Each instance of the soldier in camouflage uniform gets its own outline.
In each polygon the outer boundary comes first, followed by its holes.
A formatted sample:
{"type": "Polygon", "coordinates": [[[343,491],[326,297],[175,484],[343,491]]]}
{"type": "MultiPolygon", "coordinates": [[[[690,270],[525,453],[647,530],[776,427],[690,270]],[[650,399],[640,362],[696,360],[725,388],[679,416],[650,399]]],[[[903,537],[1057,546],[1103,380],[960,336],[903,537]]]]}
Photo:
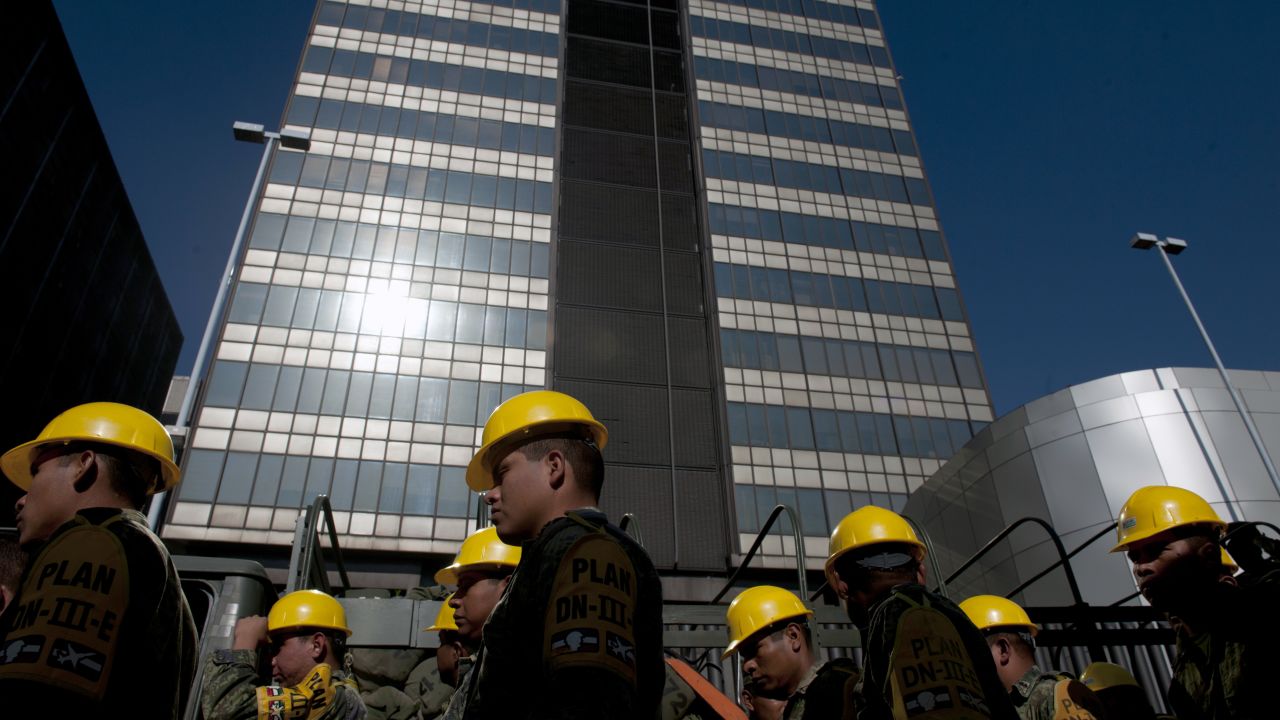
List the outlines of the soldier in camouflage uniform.
{"type": "Polygon", "coordinates": [[[285,718],[315,720],[363,720],[367,714],[356,683],[347,670],[346,640],[351,635],[342,606],[332,597],[317,590],[300,590],[284,596],[273,605],[268,618],[252,615],[237,622],[232,650],[217,650],[209,656],[205,666],[201,704],[205,720],[275,720],[285,718]],[[273,684],[261,685],[258,675],[259,647],[270,646],[273,684]]]}
{"type": "MultiPolygon", "coordinates": [[[[1203,498],[1187,490],[1171,486],[1151,486],[1138,489],[1123,506],[1117,524],[1118,543],[1111,552],[1126,552],[1142,595],[1154,607],[1176,618],[1178,654],[1168,695],[1171,708],[1180,720],[1223,720],[1229,718],[1276,717],[1275,678],[1280,677],[1280,625],[1273,619],[1280,604],[1280,570],[1265,573],[1243,588],[1231,577],[1223,577],[1220,545],[1225,524],[1203,498]]],[[[1242,556],[1249,554],[1232,546],[1242,556]]]]}
{"type": "Polygon", "coordinates": [[[49,423],[36,439],[7,452],[0,460],[5,475],[27,493],[16,504],[19,541],[30,553],[30,560],[15,603],[0,620],[0,691],[5,717],[71,717],[174,718],[183,712],[196,667],[197,637],[192,615],[169,554],[140,511],[151,494],[174,487],[180,481],[169,434],[159,422],[141,410],[114,403],[90,403],[67,410],[49,423]]]}
{"type": "Polygon", "coordinates": [[[605,470],[601,453],[608,439],[607,431],[578,400],[554,391],[536,391],[516,396],[500,405],[485,424],[482,446],[467,469],[467,483],[473,491],[486,491],[491,520],[505,543],[523,543],[522,559],[504,594],[485,625],[471,685],[456,692],[446,718],[595,718],[651,720],[657,714],[664,684],[661,580],[644,550],[596,508],[605,470]]]}
{"type": "Polygon", "coordinates": [[[861,681],[853,691],[857,720],[881,720],[910,717],[914,720],[937,718],[973,720],[1015,720],[1017,716],[995,670],[985,640],[960,609],[949,600],[926,589],[923,562],[925,549],[906,520],[890,510],[866,505],[845,517],[833,531],[825,569],[829,584],[844,601],[848,615],[862,635],[864,664],[861,681]]]}
{"type": "Polygon", "coordinates": [[[843,658],[822,662],[817,661],[807,618],[814,613],[804,606],[800,599],[786,589],[770,586],[756,586],[743,591],[731,603],[726,614],[730,642],[722,656],[722,661],[736,653],[741,654],[743,673],[753,681],[757,692],[786,702],[783,718],[790,720],[815,720],[842,716],[852,688],[856,685],[858,673],[853,661],[843,658]]]}
{"type": "Polygon", "coordinates": [[[1060,671],[1044,671],[1035,662],[1035,638],[1039,630],[1021,606],[1005,598],[991,595],[978,595],[963,601],[959,606],[974,624],[986,637],[998,675],[1003,683],[1021,720],[1096,720],[1105,716],[1103,703],[1083,683],[1060,671]]]}

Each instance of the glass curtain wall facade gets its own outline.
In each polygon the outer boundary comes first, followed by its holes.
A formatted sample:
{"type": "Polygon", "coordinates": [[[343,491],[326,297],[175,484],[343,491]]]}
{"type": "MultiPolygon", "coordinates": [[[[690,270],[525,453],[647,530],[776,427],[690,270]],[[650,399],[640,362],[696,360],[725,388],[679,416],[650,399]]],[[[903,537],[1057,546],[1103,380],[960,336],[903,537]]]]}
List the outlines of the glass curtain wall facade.
{"type": "Polygon", "coordinates": [[[319,3],[285,118],[285,126],[311,129],[311,150],[276,152],[193,426],[184,479],[164,532],[170,538],[287,544],[300,506],[321,492],[330,495],[345,548],[450,553],[467,533],[474,504],[462,476],[487,414],[503,399],[546,384],[547,301],[560,21],[558,0],[519,0],[503,3],[431,2],[319,3]]]}
{"type": "MultiPolygon", "coordinates": [[[[688,0],[688,21],[718,316],[739,548],[744,553],[776,503],[798,511],[809,567],[821,567],[830,530],[849,510],[869,503],[901,510],[908,495],[992,417],[990,402],[900,90],[873,4],[859,0],[688,0]]],[[[786,568],[795,562],[791,537],[782,533],[766,540],[764,563],[786,568]]]]}
{"type": "MultiPolygon", "coordinates": [[[[331,495],[345,547],[450,553],[471,527],[472,502],[461,476],[490,409],[527,388],[554,387],[580,396],[611,429],[604,505],[613,515],[634,511],[652,554],[667,569],[718,570],[744,549],[775,502],[797,507],[811,564],[820,562],[830,523],[862,503],[896,507],[991,415],[989,400],[874,6],[867,2],[546,0],[383,2],[320,2],[284,123],[312,131],[312,150],[276,152],[196,415],[184,479],[164,534],[194,540],[288,543],[298,508],[318,492],[331,495]]],[[[784,567],[791,552],[780,535],[765,545],[766,563],[784,567]]]]}

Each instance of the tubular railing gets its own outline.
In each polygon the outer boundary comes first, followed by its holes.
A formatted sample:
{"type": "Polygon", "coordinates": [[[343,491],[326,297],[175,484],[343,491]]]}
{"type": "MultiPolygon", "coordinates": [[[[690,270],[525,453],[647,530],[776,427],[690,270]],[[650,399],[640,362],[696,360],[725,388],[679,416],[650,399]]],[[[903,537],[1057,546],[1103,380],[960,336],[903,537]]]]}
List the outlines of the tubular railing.
{"type": "Polygon", "coordinates": [[[1026,523],[1034,523],[1046,531],[1054,545],[1060,559],[1058,565],[1062,565],[1075,605],[1085,605],[1073,569],[1068,561],[1069,557],[1059,535],[1047,522],[1037,517],[1029,516],[1021,518],[1005,528],[988,542],[942,582],[944,585],[950,583],[979,561],[983,557],[1014,531],[1026,523]]]}
{"type": "Polygon", "coordinates": [[[319,495],[299,518],[295,526],[286,591],[290,592],[301,589],[316,588],[332,595],[320,544],[319,527],[320,519],[324,520],[338,572],[345,590],[351,586],[342,556],[330,503],[327,495],[319,495]]]}
{"type": "Polygon", "coordinates": [[[627,533],[642,547],[645,545],[639,524],[634,513],[626,513],[621,517],[618,528],[627,533]]]}
{"type": "Polygon", "coordinates": [[[1061,559],[1047,567],[1039,573],[1025,581],[1005,595],[1005,597],[1012,597],[1028,587],[1060,566],[1064,565],[1073,557],[1098,540],[1114,531],[1114,525],[1107,525],[1096,534],[1074,549],[1061,559]]]}
{"type": "Polygon", "coordinates": [[[742,573],[749,565],[780,514],[785,511],[791,523],[792,533],[796,548],[797,578],[799,594],[802,598],[808,596],[804,552],[803,539],[797,518],[792,508],[779,503],[771,512],[751,547],[719,593],[711,600],[712,604],[718,603],[732,587],[742,573]]]}
{"type": "Polygon", "coordinates": [[[930,567],[931,576],[938,579],[938,585],[936,589],[943,597],[950,597],[947,587],[950,578],[942,579],[941,569],[938,563],[938,556],[935,550],[930,537],[925,531],[923,527],[907,516],[902,515],[925,546],[926,554],[930,567]]]}

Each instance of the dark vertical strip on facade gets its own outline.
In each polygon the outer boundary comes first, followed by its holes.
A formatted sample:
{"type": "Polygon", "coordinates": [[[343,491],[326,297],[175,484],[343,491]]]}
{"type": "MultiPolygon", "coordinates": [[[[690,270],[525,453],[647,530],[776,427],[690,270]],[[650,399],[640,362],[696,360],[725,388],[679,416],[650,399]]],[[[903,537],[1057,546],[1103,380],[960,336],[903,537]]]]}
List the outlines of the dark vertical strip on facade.
{"type": "Polygon", "coordinates": [[[557,184],[558,209],[553,294],[552,386],[580,397],[612,431],[606,455],[609,470],[603,503],[612,515],[635,512],[650,551],[659,566],[684,570],[723,570],[728,554],[728,503],[725,486],[716,358],[709,351],[714,308],[706,302],[702,233],[699,227],[683,46],[677,3],[668,0],[651,3],[568,0],[565,21],[564,82],[557,184]]]}

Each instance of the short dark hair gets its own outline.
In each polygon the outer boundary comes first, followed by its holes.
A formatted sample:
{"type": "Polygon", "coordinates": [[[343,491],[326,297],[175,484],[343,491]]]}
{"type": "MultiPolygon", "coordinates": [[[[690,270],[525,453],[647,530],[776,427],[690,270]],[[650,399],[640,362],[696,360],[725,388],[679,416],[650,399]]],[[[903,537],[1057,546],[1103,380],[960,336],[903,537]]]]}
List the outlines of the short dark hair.
{"type": "Polygon", "coordinates": [[[580,485],[598,499],[602,490],[604,475],[604,465],[601,451],[591,442],[580,438],[552,436],[536,439],[520,447],[519,451],[530,461],[540,460],[553,450],[561,452],[573,469],[575,478],[580,485]]]}
{"type": "Polygon", "coordinates": [[[73,442],[68,445],[68,452],[63,459],[64,464],[70,462],[71,457],[86,450],[94,452],[96,456],[102,460],[112,487],[127,499],[133,507],[139,509],[145,506],[151,490],[161,482],[161,472],[160,463],[155,459],[144,454],[108,444],[87,442],[73,442]]]}
{"type": "Polygon", "coordinates": [[[989,645],[1002,638],[1021,653],[1034,658],[1035,648],[1035,641],[1030,632],[1008,628],[993,628],[984,633],[989,645]]]}
{"type": "Polygon", "coordinates": [[[344,633],[333,631],[324,631],[323,633],[328,639],[329,643],[335,657],[341,661],[345,656],[347,652],[348,637],[344,633]]]}

